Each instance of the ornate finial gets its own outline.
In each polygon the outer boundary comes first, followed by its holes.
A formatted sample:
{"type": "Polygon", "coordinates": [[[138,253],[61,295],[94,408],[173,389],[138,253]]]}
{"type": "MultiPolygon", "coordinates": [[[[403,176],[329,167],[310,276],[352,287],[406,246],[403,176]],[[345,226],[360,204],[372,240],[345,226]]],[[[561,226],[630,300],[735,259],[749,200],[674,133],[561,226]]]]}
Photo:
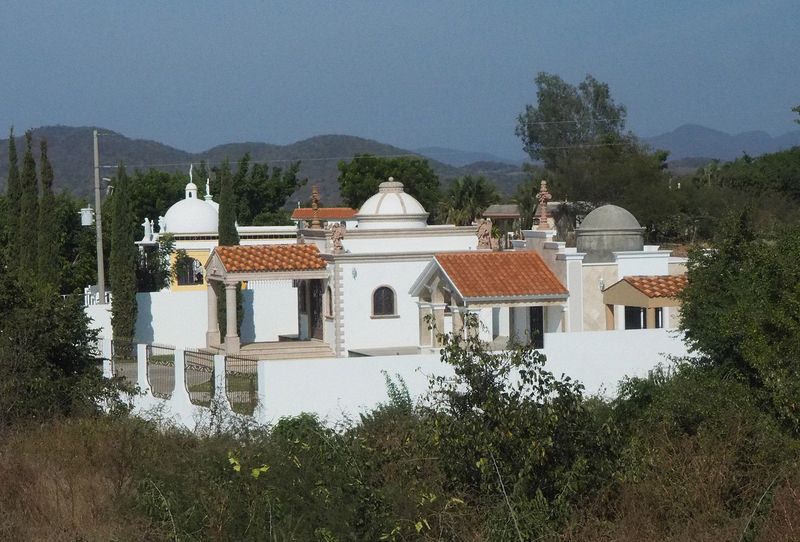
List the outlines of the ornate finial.
{"type": "Polygon", "coordinates": [[[316,185],[312,187],[311,198],[313,215],[310,227],[312,229],[321,229],[321,224],[319,220],[319,193],[316,185]]]}
{"type": "Polygon", "coordinates": [[[394,182],[394,177],[390,176],[388,179],[389,182],[394,182]]]}
{"type": "Polygon", "coordinates": [[[206,184],[206,196],[207,198],[211,197],[210,190],[210,177],[207,177],[206,184]]]}
{"type": "Polygon", "coordinates": [[[541,180],[540,189],[536,197],[538,205],[537,215],[539,219],[539,224],[537,229],[542,230],[549,230],[550,228],[548,221],[547,202],[552,199],[552,195],[548,192],[547,187],[546,180],[541,180]]]}
{"type": "Polygon", "coordinates": [[[194,164],[190,163],[189,176],[189,182],[192,183],[193,181],[193,165],[194,164]]]}

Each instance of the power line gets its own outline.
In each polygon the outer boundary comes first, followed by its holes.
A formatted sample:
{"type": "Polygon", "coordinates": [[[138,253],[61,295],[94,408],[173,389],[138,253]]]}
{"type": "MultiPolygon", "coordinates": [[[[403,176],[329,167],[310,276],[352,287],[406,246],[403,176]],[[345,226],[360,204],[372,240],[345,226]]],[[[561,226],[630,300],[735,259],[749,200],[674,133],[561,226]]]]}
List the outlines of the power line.
{"type": "MultiPolygon", "coordinates": [[[[250,160],[249,164],[263,164],[293,162],[320,162],[336,160],[355,160],[362,156],[352,155],[348,156],[320,157],[275,159],[261,160],[250,160]]],[[[558,150],[588,148],[619,146],[629,145],[625,142],[613,143],[583,144],[560,146],[537,147],[538,150],[558,150]]],[[[137,164],[128,163],[125,167],[149,167],[153,168],[160,167],[173,167],[186,166],[199,161],[183,161],[185,162],[137,164]]],[[[412,157],[417,158],[429,158],[424,155],[415,153],[393,154],[389,154],[381,155],[366,153],[369,157],[386,158],[412,157]]],[[[210,166],[223,164],[224,160],[213,161],[201,160],[210,166]]],[[[118,168],[118,165],[100,165],[101,168],[109,169],[118,168]]],[[[460,154],[462,151],[453,150],[452,154],[460,154]]]]}

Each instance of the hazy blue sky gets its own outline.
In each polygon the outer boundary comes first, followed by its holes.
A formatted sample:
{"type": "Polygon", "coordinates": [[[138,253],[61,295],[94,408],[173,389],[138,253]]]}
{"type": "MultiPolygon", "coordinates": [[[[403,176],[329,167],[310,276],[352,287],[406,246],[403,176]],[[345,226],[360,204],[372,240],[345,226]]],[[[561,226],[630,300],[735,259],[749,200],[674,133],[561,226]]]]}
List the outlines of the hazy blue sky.
{"type": "Polygon", "coordinates": [[[228,141],[291,142],[322,133],[354,134],[409,148],[434,145],[491,152],[515,158],[522,155],[514,130],[518,113],[536,98],[533,79],[538,71],[553,72],[576,84],[588,73],[609,84],[614,97],[629,108],[629,128],[641,135],[655,135],[691,121],[729,132],[763,129],[775,135],[796,128],[790,108],[800,103],[800,31],[800,0],[737,1],[733,0],[448,2],[440,1],[367,2],[99,1],[41,2],[25,0],[3,3],[0,19],[0,127],[14,124],[18,130],[49,124],[100,125],[134,137],[152,138],[194,152],[228,141]]]}

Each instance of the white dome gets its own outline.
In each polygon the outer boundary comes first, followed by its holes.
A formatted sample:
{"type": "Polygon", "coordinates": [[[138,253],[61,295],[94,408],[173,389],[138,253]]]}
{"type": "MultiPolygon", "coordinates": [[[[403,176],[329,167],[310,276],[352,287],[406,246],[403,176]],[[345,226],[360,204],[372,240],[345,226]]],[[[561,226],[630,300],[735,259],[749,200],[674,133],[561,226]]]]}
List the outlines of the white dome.
{"type": "Polygon", "coordinates": [[[369,198],[361,207],[356,217],[359,229],[425,228],[428,214],[422,205],[412,196],[404,192],[403,184],[390,177],[388,182],[380,183],[378,193],[369,198]]]}
{"type": "Polygon", "coordinates": [[[179,201],[170,207],[164,216],[166,232],[184,234],[192,233],[203,234],[218,234],[218,215],[216,209],[204,201],[193,197],[179,201]]]}

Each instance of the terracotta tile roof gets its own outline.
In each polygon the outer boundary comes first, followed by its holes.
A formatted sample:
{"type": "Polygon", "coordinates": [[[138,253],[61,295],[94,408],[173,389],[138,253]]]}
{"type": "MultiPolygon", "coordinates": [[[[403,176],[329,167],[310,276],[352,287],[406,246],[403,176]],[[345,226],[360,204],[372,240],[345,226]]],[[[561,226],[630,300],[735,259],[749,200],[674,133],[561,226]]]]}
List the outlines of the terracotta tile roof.
{"type": "MultiPolygon", "coordinates": [[[[320,207],[318,210],[318,218],[321,220],[345,220],[354,218],[357,212],[355,209],[343,207],[320,207]]],[[[313,208],[294,208],[291,218],[293,220],[313,220],[313,208]]]]}
{"type": "Polygon", "coordinates": [[[646,276],[626,276],[622,279],[641,292],[650,298],[675,298],[684,289],[688,282],[687,275],[684,274],[680,275],[646,276]]]}
{"type": "Polygon", "coordinates": [[[483,297],[492,298],[518,296],[526,296],[567,295],[568,291],[535,251],[478,252],[474,251],[462,253],[435,254],[436,260],[462,295],[468,298],[483,297]]]}
{"type": "Polygon", "coordinates": [[[216,247],[214,250],[219,257],[228,273],[245,272],[286,271],[296,271],[326,269],[326,262],[321,258],[317,246],[310,244],[300,244],[284,245],[278,244],[276,245],[233,246],[216,247]]]}

